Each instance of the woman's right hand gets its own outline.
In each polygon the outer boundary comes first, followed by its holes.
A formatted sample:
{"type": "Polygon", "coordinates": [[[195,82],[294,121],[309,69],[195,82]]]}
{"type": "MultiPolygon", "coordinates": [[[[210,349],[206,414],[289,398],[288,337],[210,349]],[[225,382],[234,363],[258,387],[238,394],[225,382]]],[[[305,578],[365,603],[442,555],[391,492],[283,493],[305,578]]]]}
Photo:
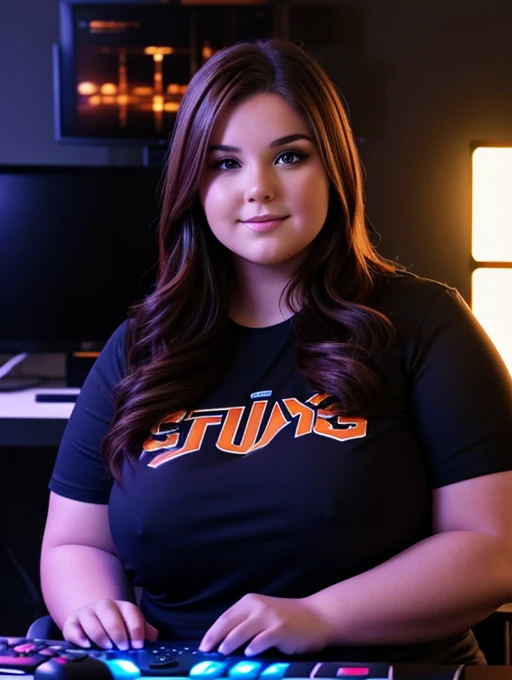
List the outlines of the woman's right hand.
{"type": "Polygon", "coordinates": [[[82,647],[89,648],[92,642],[104,649],[111,649],[115,647],[122,650],[130,648],[143,648],[145,640],[156,641],[158,636],[158,631],[146,621],[139,608],[134,604],[128,601],[108,599],[101,599],[81,607],[68,616],[63,625],[62,632],[65,640],[82,647]]]}

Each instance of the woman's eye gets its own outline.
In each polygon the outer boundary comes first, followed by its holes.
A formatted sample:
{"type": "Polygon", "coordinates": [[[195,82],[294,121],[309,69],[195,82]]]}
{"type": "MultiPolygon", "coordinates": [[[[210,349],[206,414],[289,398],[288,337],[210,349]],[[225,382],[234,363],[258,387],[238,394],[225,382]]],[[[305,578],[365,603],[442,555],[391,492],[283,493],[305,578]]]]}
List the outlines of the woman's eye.
{"type": "Polygon", "coordinates": [[[224,170],[229,170],[236,169],[239,165],[238,161],[232,158],[224,158],[218,160],[213,163],[213,168],[224,170]]]}
{"type": "Polygon", "coordinates": [[[305,158],[305,155],[294,151],[286,151],[279,155],[275,162],[279,163],[286,164],[290,165],[298,163],[305,158]]]}

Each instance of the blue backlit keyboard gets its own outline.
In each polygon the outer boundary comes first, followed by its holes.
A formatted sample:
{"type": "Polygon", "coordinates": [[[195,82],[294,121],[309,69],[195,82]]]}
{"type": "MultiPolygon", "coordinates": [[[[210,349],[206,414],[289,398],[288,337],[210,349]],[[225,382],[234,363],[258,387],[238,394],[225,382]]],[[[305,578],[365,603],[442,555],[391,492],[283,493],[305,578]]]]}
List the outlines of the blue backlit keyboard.
{"type": "Polygon", "coordinates": [[[329,678],[339,680],[512,680],[512,667],[401,664],[306,660],[301,657],[288,660],[238,655],[225,656],[217,652],[204,653],[197,650],[197,643],[175,642],[148,643],[143,650],[84,650],[64,641],[0,637],[0,679],[20,677],[24,680],[129,680],[133,678],[155,677],[172,680],[297,680],[329,678]]]}
{"type": "Polygon", "coordinates": [[[210,680],[225,678],[232,680],[277,680],[292,678],[357,678],[373,680],[388,678],[389,664],[379,663],[350,663],[311,661],[286,661],[230,655],[225,656],[217,652],[204,653],[197,650],[197,643],[174,643],[166,642],[148,643],[143,650],[83,650],[66,642],[38,639],[0,638],[0,675],[32,675],[36,678],[61,678],[85,677],[82,670],[89,666],[91,677],[100,677],[100,669],[105,668],[110,674],[101,674],[106,678],[137,678],[141,677],[182,678],[197,680],[210,680]]]}

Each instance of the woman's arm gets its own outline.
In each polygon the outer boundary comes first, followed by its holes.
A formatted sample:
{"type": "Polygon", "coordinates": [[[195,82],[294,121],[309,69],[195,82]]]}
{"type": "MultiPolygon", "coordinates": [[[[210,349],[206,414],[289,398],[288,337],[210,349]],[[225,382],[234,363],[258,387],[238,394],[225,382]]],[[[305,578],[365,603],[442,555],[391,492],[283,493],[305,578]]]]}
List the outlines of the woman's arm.
{"type": "Polygon", "coordinates": [[[82,646],[89,646],[91,640],[102,647],[110,647],[113,643],[124,649],[131,643],[135,646],[141,646],[146,637],[155,638],[157,633],[146,622],[134,602],[133,592],[115,550],[109,527],[107,505],[80,502],[51,493],[41,555],[41,586],[46,605],[52,617],[63,632],[65,638],[82,646]]]}
{"type": "Polygon", "coordinates": [[[459,632],[481,620],[503,603],[512,599],[512,472],[502,472],[459,482],[434,491],[434,530],[435,534],[373,569],[306,598],[306,602],[327,617],[332,627],[335,644],[394,644],[424,642],[459,632]]]}
{"type": "Polygon", "coordinates": [[[330,645],[366,645],[411,644],[439,639],[464,630],[484,618],[498,606],[512,599],[512,472],[502,472],[459,482],[434,491],[434,535],[413,546],[373,569],[299,600],[250,595],[243,598],[218,618],[202,640],[202,649],[209,650],[221,642],[220,651],[228,653],[251,640],[246,653],[258,653],[274,646],[286,653],[300,653],[314,651],[330,645]]]}

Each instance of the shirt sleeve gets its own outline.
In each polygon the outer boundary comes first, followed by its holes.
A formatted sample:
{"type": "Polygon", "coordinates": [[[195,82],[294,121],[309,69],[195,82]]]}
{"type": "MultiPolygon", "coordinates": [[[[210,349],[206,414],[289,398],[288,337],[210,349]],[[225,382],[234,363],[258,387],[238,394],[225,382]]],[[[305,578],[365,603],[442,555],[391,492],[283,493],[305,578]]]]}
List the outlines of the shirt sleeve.
{"type": "Polygon", "coordinates": [[[58,494],[74,500],[94,503],[107,504],[113,480],[104,463],[101,454],[101,442],[109,429],[114,413],[113,390],[126,373],[124,350],[127,321],[116,329],[93,365],[85,381],[64,432],[59,448],[56,461],[49,485],[50,490],[58,494]]]}
{"type": "Polygon", "coordinates": [[[423,319],[417,339],[410,356],[410,392],[412,412],[427,459],[434,488],[482,475],[512,469],[512,381],[506,366],[489,338],[459,293],[455,289],[445,288],[433,301],[423,319]]]}

